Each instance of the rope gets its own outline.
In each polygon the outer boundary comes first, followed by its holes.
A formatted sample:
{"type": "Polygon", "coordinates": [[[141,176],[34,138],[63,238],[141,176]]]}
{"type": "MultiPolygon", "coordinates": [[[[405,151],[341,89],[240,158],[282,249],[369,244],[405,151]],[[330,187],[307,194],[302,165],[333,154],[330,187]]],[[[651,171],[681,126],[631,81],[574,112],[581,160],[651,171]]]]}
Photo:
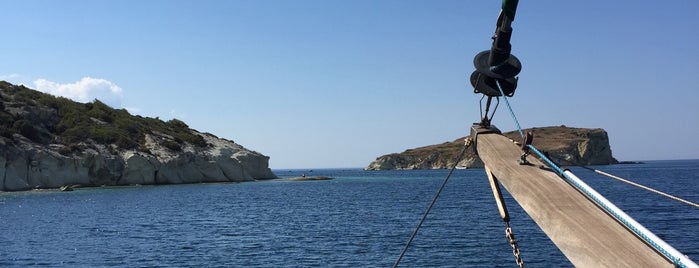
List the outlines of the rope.
{"type": "Polygon", "coordinates": [[[430,211],[436,202],[443,189],[444,189],[449,179],[456,167],[459,162],[460,162],[463,155],[471,143],[469,138],[467,138],[466,143],[461,151],[457,157],[456,161],[438,190],[429,205],[411,236],[393,266],[393,268],[399,267],[398,266],[417,234],[422,225],[426,219],[430,211]]]}
{"type": "Polygon", "coordinates": [[[496,81],[497,86],[504,99],[506,103],[510,113],[516,125],[521,137],[522,137],[523,139],[524,135],[523,131],[520,125],[508,100],[508,99],[504,93],[503,89],[501,87],[498,79],[495,79],[496,81]]]}
{"type": "Polygon", "coordinates": [[[587,197],[592,200],[609,214],[631,231],[642,240],[673,263],[677,267],[688,267],[678,256],[683,256],[673,248],[667,244],[634,220],[586,184],[579,179],[573,177],[572,172],[566,170],[562,177],[569,183],[578,189],[587,197]],[[678,254],[671,254],[669,250],[676,252],[678,254]],[[657,240],[652,239],[652,237],[657,238],[657,240]],[[662,246],[660,243],[664,244],[666,246],[662,246]]]}
{"type": "Polygon", "coordinates": [[[694,207],[699,208],[699,204],[680,198],[666,193],[646,186],[636,183],[614,175],[599,170],[588,168],[587,168],[597,173],[623,182],[640,188],[660,195],[667,197],[676,201],[678,201],[694,207]]]}
{"type": "MultiPolygon", "coordinates": [[[[656,250],[678,267],[689,267],[677,257],[669,253],[668,250],[651,240],[648,236],[632,225],[623,217],[616,213],[614,209],[607,205],[595,196],[600,196],[596,191],[579,180],[575,180],[554,163],[547,157],[532,145],[526,145],[533,151],[552,169],[561,177],[579,190],[592,200],[599,206],[630,230],[645,242],[656,250]]],[[[521,128],[512,108],[507,100],[498,80],[496,78],[496,83],[503,97],[505,97],[506,103],[512,117],[522,137],[524,136],[521,128]]]]}
{"type": "MultiPolygon", "coordinates": [[[[628,184],[637,187],[666,197],[679,202],[684,203],[691,206],[699,208],[699,204],[693,202],[670,194],[652,188],[632,181],[606,172],[582,165],[580,167],[599,174],[628,184]]],[[[576,164],[572,162],[564,159],[550,156],[548,157],[553,158],[559,162],[564,161],[572,165],[576,164]]]]}

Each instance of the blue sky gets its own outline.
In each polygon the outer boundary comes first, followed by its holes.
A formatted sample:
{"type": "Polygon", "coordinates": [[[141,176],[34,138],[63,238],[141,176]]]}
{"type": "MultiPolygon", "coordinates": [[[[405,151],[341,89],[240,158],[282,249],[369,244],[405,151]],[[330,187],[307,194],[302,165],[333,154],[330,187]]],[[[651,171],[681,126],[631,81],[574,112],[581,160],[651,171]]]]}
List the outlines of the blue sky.
{"type": "MultiPolygon", "coordinates": [[[[480,51],[489,49],[501,1],[382,1],[299,0],[295,1],[77,1],[0,0],[3,40],[0,45],[0,79],[84,101],[99,98],[114,106],[144,116],[182,119],[193,128],[233,140],[246,147],[269,155],[272,168],[364,167],[376,157],[414,147],[446,142],[468,134],[470,125],[479,120],[478,99],[467,80],[473,70],[472,59],[480,51]]],[[[512,41],[513,53],[524,63],[517,91],[510,101],[523,127],[560,125],[607,129],[614,156],[621,160],[642,160],[699,158],[699,89],[698,82],[699,0],[645,1],[523,1],[519,3],[512,41]]],[[[515,129],[509,114],[502,105],[492,123],[504,130],[515,129]]]]}

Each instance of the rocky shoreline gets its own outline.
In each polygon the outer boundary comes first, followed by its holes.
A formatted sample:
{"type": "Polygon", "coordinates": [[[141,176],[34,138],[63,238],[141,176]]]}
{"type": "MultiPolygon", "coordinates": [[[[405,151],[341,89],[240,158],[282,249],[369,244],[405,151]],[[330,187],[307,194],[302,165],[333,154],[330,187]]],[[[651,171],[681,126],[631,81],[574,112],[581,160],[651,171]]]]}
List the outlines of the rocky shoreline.
{"type": "Polygon", "coordinates": [[[129,150],[119,150],[109,146],[101,146],[68,156],[59,153],[50,146],[41,146],[18,137],[19,144],[8,144],[0,139],[0,175],[2,179],[0,191],[17,191],[41,188],[57,188],[68,185],[91,186],[112,186],[174,184],[211,182],[237,182],[277,178],[268,167],[268,157],[256,152],[250,151],[231,141],[224,140],[209,134],[200,133],[193,131],[203,137],[210,146],[203,148],[186,144],[181,152],[175,152],[154,141],[160,137],[153,136],[147,138],[153,142],[147,143],[148,152],[129,150]]]}

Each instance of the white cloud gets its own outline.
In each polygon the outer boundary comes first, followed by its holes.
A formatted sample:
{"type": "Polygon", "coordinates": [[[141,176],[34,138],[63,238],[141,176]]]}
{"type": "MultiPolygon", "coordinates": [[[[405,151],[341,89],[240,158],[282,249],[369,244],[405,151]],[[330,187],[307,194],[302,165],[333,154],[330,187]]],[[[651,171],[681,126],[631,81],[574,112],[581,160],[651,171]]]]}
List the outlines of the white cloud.
{"type": "Polygon", "coordinates": [[[58,96],[62,96],[79,102],[90,102],[97,99],[114,108],[121,108],[122,89],[110,81],[103,79],[88,77],[84,77],[75,83],[62,84],[44,79],[38,79],[33,82],[35,89],[47,93],[58,96]]]}

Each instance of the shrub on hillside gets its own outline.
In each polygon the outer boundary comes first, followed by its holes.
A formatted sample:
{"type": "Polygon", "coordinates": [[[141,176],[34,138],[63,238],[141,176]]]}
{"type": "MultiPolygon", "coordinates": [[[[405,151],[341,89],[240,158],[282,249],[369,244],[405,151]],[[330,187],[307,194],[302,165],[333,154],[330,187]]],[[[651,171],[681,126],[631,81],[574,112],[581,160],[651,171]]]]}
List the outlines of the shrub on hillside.
{"type": "Polygon", "coordinates": [[[203,148],[208,145],[202,136],[194,134],[186,123],[178,119],[172,119],[165,122],[157,118],[151,118],[131,115],[126,109],[113,109],[106,104],[98,100],[88,103],[78,103],[63,97],[57,97],[37,91],[3,82],[0,82],[0,124],[0,135],[10,137],[15,133],[19,133],[34,141],[59,141],[69,149],[64,149],[62,153],[72,153],[78,144],[90,140],[103,144],[116,144],[119,148],[145,150],[145,135],[159,133],[173,137],[174,140],[168,140],[165,146],[172,150],[181,151],[183,141],[203,148]],[[46,113],[56,112],[56,122],[28,120],[32,117],[23,118],[14,116],[6,112],[3,101],[12,102],[31,114],[39,112],[46,113]],[[37,106],[41,109],[30,108],[37,106]]]}
{"type": "Polygon", "coordinates": [[[33,141],[37,141],[39,140],[39,136],[38,132],[34,127],[28,120],[22,119],[21,120],[17,120],[13,125],[12,129],[16,132],[33,141]]]}
{"type": "Polygon", "coordinates": [[[187,124],[180,120],[176,119],[171,119],[166,122],[167,125],[171,127],[175,130],[188,130],[189,128],[189,126],[187,124]]]}
{"type": "Polygon", "coordinates": [[[166,140],[162,142],[162,144],[163,146],[171,150],[178,152],[182,150],[180,144],[172,140],[166,140]]]}

